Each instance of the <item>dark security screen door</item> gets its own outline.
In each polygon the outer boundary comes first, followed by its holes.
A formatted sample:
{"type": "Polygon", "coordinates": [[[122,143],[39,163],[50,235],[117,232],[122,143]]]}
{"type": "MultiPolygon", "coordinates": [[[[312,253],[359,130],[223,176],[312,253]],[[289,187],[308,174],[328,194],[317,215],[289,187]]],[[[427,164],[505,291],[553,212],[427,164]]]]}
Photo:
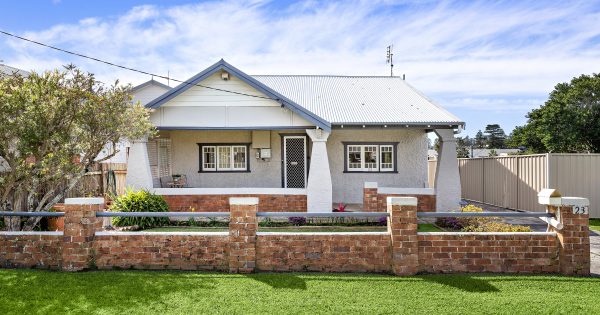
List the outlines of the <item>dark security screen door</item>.
{"type": "Polygon", "coordinates": [[[284,182],[285,188],[306,188],[306,179],[307,175],[306,168],[306,136],[284,136],[284,182]]]}

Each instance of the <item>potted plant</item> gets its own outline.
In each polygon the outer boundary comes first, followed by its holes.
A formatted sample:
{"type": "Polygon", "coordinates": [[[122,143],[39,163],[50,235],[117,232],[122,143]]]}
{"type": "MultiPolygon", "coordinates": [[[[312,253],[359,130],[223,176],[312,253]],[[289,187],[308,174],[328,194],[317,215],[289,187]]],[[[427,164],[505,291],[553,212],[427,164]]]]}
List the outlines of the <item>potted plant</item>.
{"type": "MultiPolygon", "coordinates": [[[[47,220],[48,226],[48,230],[51,231],[64,231],[64,217],[48,217],[47,220]]],[[[64,204],[60,203],[58,203],[49,211],[54,212],[60,212],[64,211],[64,204]]]]}

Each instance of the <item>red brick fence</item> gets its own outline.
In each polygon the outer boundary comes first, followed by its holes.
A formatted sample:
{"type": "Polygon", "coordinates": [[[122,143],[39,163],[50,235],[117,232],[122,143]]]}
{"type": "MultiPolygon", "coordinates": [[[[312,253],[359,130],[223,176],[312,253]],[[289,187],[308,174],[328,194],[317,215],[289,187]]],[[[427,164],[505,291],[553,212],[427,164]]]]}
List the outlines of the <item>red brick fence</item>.
{"type": "Polygon", "coordinates": [[[363,207],[364,211],[383,212],[387,211],[387,197],[413,197],[417,198],[417,210],[420,212],[432,212],[436,211],[436,199],[435,190],[432,188],[402,188],[378,187],[378,183],[374,182],[365,182],[363,190],[363,207]]]}
{"type": "Polygon", "coordinates": [[[421,272],[445,272],[560,273],[570,275],[588,275],[590,271],[589,236],[587,214],[573,214],[574,209],[571,205],[550,206],[562,224],[562,229],[539,233],[417,233],[417,199],[413,197],[388,197],[387,205],[388,227],[388,232],[352,233],[286,233],[258,232],[258,217],[265,215],[257,211],[258,198],[230,198],[229,232],[185,233],[99,232],[100,219],[95,215],[103,206],[82,200],[77,204],[65,204],[65,232],[0,232],[0,268],[43,268],[70,271],[123,268],[148,269],[216,270],[243,273],[259,271],[381,272],[399,275],[410,275],[421,272]]]}

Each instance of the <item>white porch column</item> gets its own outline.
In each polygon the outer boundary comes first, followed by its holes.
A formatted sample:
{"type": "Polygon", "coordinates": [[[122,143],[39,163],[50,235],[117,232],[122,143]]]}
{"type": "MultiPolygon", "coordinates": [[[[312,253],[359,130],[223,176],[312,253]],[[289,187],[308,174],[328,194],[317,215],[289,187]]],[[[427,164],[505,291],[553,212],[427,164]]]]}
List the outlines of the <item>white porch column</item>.
{"type": "Polygon", "coordinates": [[[147,138],[137,140],[131,141],[131,145],[127,162],[126,186],[136,189],[153,189],[153,182],[147,148],[147,138]]]}
{"type": "Polygon", "coordinates": [[[306,131],[312,142],[312,151],[310,165],[310,173],[308,177],[307,190],[307,212],[332,212],[332,185],[331,174],[329,166],[328,155],[326,145],[327,139],[331,133],[321,130],[307,129],[306,131]]]}
{"type": "Polygon", "coordinates": [[[436,211],[460,211],[461,188],[456,150],[456,140],[453,129],[435,129],[435,132],[439,138],[440,147],[438,157],[435,179],[436,203],[436,211]]]}

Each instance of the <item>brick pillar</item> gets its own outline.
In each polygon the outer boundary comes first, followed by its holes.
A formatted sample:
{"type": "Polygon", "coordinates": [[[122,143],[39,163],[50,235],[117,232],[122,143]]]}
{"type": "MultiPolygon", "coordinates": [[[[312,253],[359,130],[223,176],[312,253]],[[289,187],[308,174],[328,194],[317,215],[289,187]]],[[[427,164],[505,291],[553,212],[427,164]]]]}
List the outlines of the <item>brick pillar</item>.
{"type": "Polygon", "coordinates": [[[104,203],[104,198],[66,198],[64,206],[64,231],[62,251],[62,270],[67,271],[80,271],[92,267],[93,261],[93,254],[92,245],[95,233],[100,227],[101,223],[100,219],[96,218],[96,212],[102,210],[104,203]]]}
{"type": "Polygon", "coordinates": [[[379,211],[378,202],[378,184],[375,182],[365,182],[363,190],[363,211],[370,212],[375,212],[379,211]]]}
{"type": "Polygon", "coordinates": [[[244,198],[236,197],[229,198],[230,210],[229,237],[229,269],[230,273],[251,273],[255,270],[256,262],[256,234],[258,225],[256,214],[258,206],[258,198],[254,197],[248,197],[244,198]]]}
{"type": "Polygon", "coordinates": [[[565,275],[590,275],[590,249],[589,226],[589,212],[587,211],[583,214],[578,214],[573,212],[582,212],[583,207],[589,207],[589,200],[585,198],[565,197],[561,197],[561,207],[553,206],[549,208],[554,212],[559,211],[559,219],[562,224],[562,230],[556,230],[559,243],[559,260],[560,272],[565,275]]]}
{"type": "Polygon", "coordinates": [[[392,253],[392,270],[395,275],[414,275],[418,270],[418,251],[417,228],[417,198],[411,197],[387,197],[387,210],[390,215],[388,221],[388,231],[391,237],[392,253]]]}

